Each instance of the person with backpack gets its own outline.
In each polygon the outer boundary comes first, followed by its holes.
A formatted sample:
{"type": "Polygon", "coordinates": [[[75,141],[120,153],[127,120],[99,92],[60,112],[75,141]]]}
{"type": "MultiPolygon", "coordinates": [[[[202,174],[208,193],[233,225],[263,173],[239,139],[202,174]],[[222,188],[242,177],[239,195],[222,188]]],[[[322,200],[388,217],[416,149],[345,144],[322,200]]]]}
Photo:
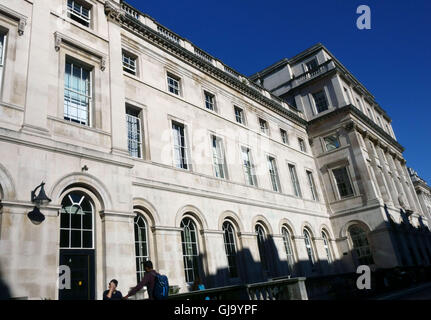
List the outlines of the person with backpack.
{"type": "Polygon", "coordinates": [[[144,271],[145,269],[144,277],[138,284],[137,286],[131,289],[128,293],[123,299],[128,299],[129,297],[134,295],[145,286],[147,287],[148,296],[150,300],[162,300],[167,299],[169,291],[169,285],[167,277],[156,272],[153,268],[153,264],[150,260],[144,261],[144,271]]]}

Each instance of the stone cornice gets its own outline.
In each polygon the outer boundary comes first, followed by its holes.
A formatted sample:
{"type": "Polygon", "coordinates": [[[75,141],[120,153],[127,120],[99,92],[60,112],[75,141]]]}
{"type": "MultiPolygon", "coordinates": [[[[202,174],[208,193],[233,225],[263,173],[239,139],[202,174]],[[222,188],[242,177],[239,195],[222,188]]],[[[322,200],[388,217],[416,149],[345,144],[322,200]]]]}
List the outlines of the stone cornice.
{"type": "Polygon", "coordinates": [[[18,33],[21,37],[24,34],[25,28],[27,24],[27,17],[5,6],[1,4],[0,5],[0,12],[18,21],[18,33]]]}
{"type": "MultiPolygon", "coordinates": [[[[377,133],[379,137],[383,138],[387,143],[391,145],[395,148],[400,152],[404,152],[404,147],[382,129],[353,105],[349,104],[340,108],[337,108],[330,112],[322,116],[309,121],[309,126],[333,116],[343,113],[352,113],[377,133]]],[[[355,128],[363,134],[364,130],[361,130],[359,126],[355,124],[355,128]]],[[[373,139],[371,134],[366,129],[368,135],[373,139]]],[[[374,134],[374,140],[379,140],[374,134]]]]}
{"type": "Polygon", "coordinates": [[[125,15],[124,11],[121,8],[120,4],[111,0],[106,0],[104,8],[106,16],[112,21],[121,24],[124,19],[125,15]]]}
{"type": "Polygon", "coordinates": [[[282,104],[275,101],[276,97],[273,99],[267,97],[256,89],[226,72],[216,67],[212,64],[201,58],[192,52],[184,48],[177,43],[167,38],[160,34],[155,30],[145,25],[138,20],[128,15],[118,16],[122,21],[123,28],[146,40],[152,44],[166,51],[203,72],[209,74],[216,79],[241,92],[257,102],[261,103],[278,114],[304,127],[307,125],[307,121],[286,108],[282,106],[282,104]]]}

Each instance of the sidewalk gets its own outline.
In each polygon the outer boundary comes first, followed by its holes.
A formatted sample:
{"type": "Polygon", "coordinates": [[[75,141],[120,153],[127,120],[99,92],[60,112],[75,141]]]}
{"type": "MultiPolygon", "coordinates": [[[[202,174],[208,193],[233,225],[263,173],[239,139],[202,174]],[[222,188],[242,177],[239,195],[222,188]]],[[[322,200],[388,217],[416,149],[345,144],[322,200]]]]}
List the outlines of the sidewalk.
{"type": "MultiPolygon", "coordinates": [[[[401,298],[404,296],[407,297],[410,295],[414,295],[414,294],[424,290],[429,289],[431,292],[431,282],[426,282],[428,283],[424,283],[408,288],[389,293],[387,293],[371,298],[371,300],[405,300],[401,298]]],[[[429,294],[427,296],[431,301],[431,295],[429,294]]]]}

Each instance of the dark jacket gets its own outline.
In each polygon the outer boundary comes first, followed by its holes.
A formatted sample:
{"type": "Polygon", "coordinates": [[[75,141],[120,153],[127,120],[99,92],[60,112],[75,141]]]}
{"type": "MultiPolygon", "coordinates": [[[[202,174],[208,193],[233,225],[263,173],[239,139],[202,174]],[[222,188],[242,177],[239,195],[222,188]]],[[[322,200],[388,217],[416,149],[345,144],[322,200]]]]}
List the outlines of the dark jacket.
{"type": "Polygon", "coordinates": [[[132,296],[134,295],[145,286],[147,287],[148,294],[150,300],[154,300],[153,295],[154,288],[155,284],[155,280],[157,273],[155,270],[153,270],[149,272],[145,272],[144,277],[140,283],[135,287],[129,291],[128,296],[132,296]]]}
{"type": "Polygon", "coordinates": [[[117,290],[113,292],[111,298],[108,297],[109,290],[106,290],[103,294],[103,300],[121,300],[123,297],[121,292],[117,290]]]}

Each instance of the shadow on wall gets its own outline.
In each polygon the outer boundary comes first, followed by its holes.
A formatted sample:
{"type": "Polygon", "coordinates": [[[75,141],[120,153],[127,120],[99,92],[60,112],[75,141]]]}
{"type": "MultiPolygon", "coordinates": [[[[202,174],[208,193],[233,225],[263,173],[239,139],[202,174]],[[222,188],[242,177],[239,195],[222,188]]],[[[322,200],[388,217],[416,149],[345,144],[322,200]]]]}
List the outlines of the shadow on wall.
{"type": "Polygon", "coordinates": [[[7,284],[3,281],[1,269],[0,270],[0,300],[7,300],[11,298],[11,293],[9,288],[7,284]]]}

